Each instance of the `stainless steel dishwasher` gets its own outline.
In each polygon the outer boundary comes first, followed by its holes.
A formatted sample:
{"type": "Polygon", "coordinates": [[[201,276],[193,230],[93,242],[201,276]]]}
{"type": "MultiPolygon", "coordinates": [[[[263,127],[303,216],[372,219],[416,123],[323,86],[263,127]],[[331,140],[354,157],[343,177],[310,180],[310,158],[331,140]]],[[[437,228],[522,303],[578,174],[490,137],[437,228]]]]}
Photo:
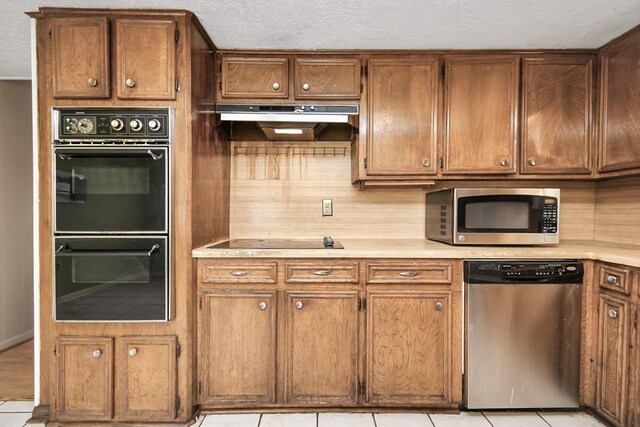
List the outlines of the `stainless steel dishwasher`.
{"type": "Polygon", "coordinates": [[[581,302],[583,263],[573,260],[465,260],[464,265],[465,299],[465,332],[464,399],[468,409],[500,408],[574,408],[579,406],[579,390],[581,302]]]}

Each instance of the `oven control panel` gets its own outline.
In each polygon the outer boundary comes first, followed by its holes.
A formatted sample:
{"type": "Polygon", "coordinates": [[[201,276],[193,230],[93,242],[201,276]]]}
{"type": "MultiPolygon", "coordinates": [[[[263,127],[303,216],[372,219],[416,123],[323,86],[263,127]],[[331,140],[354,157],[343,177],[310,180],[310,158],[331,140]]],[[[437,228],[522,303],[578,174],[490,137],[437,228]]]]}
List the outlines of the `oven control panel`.
{"type": "Polygon", "coordinates": [[[119,108],[107,109],[92,109],[54,108],[54,142],[74,142],[91,141],[95,142],[104,141],[114,142],[119,141],[160,140],[166,141],[169,137],[170,117],[170,108],[138,109],[123,109],[119,108]]]}

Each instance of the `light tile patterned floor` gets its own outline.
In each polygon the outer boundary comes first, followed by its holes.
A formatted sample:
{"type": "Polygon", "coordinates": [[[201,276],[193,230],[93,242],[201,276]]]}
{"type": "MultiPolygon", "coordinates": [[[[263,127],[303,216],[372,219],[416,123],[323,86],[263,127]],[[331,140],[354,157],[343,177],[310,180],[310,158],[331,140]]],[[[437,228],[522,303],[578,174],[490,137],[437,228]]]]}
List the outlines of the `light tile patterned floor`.
{"type": "MultiPolygon", "coordinates": [[[[436,414],[396,413],[377,414],[363,413],[329,413],[273,414],[214,414],[200,417],[195,427],[606,427],[587,413],[577,412],[518,412],[484,411],[486,412],[465,412],[458,414],[436,414]]],[[[31,415],[33,401],[0,401],[0,427],[44,427],[43,424],[25,424],[31,415]]]]}

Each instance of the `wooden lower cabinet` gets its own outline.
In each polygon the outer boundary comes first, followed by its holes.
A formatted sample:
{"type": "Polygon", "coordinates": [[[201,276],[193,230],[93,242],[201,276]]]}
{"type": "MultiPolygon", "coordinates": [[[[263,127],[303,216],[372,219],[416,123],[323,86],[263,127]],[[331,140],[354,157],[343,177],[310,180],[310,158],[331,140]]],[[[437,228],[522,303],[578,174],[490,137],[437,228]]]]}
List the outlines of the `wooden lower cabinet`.
{"type": "Polygon", "coordinates": [[[199,354],[199,381],[200,403],[215,405],[230,404],[258,404],[275,403],[276,393],[276,291],[234,290],[232,291],[208,291],[201,294],[201,314],[199,324],[200,337],[199,354]]]}
{"type": "Polygon", "coordinates": [[[329,405],[355,405],[358,399],[357,387],[358,345],[358,292],[354,291],[287,291],[285,301],[286,330],[285,341],[285,401],[290,404],[329,405]]]}
{"type": "Polygon", "coordinates": [[[375,405],[401,405],[448,404],[452,403],[452,323],[452,292],[424,291],[420,292],[406,291],[373,291],[367,291],[367,323],[366,402],[375,405]]]}

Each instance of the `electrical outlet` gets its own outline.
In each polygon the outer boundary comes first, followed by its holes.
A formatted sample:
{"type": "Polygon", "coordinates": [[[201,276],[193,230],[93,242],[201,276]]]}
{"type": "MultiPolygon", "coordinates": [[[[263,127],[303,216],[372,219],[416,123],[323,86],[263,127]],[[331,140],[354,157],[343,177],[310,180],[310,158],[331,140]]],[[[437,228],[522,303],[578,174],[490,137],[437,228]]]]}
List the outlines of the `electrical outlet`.
{"type": "Polygon", "coordinates": [[[333,216],[332,199],[325,199],[323,200],[322,201],[322,216],[333,216]]]}

